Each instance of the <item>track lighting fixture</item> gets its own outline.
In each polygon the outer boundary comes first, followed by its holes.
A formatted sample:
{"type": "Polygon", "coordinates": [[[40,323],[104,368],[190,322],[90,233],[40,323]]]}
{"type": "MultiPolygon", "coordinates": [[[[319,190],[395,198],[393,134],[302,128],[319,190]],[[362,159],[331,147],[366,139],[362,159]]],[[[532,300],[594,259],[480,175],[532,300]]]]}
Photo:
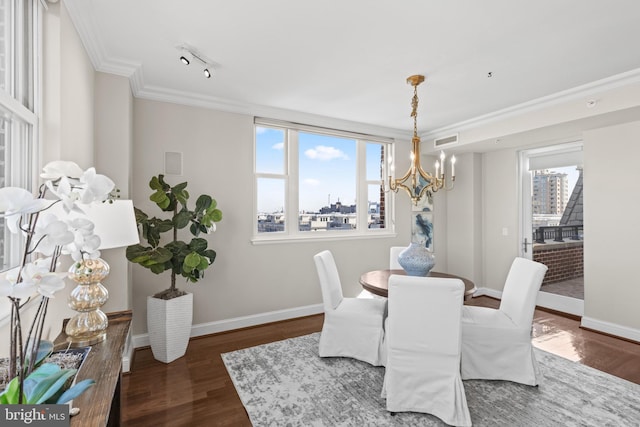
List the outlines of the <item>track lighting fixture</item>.
{"type": "Polygon", "coordinates": [[[193,61],[200,63],[204,67],[203,71],[204,77],[208,79],[212,76],[214,68],[212,62],[207,58],[201,54],[195,49],[186,45],[182,45],[177,47],[181,52],[180,60],[183,64],[188,65],[193,61]]]}

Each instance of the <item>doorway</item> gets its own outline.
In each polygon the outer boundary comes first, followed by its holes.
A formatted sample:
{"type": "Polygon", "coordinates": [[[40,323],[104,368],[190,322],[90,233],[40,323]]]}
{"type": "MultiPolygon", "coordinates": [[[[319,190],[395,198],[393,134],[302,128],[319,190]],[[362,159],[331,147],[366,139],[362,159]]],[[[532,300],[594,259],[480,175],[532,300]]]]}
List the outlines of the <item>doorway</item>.
{"type": "Polygon", "coordinates": [[[583,246],[584,238],[582,193],[583,195],[582,141],[569,143],[521,151],[519,164],[521,185],[520,226],[520,256],[543,263],[549,268],[538,296],[537,305],[575,315],[582,316],[584,309],[584,269],[583,246]]]}

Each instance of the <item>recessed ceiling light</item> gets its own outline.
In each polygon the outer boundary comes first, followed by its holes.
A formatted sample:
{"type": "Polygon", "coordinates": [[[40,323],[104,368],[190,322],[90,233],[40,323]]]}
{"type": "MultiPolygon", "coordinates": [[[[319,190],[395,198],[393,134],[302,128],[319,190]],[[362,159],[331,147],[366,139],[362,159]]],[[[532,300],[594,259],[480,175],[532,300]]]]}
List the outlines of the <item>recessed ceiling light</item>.
{"type": "Polygon", "coordinates": [[[181,56],[180,59],[181,62],[186,65],[189,65],[190,63],[189,58],[188,60],[185,56],[181,56]]]}
{"type": "Polygon", "coordinates": [[[205,68],[203,72],[205,77],[208,78],[212,77],[211,76],[211,74],[209,70],[209,69],[205,68]]]}

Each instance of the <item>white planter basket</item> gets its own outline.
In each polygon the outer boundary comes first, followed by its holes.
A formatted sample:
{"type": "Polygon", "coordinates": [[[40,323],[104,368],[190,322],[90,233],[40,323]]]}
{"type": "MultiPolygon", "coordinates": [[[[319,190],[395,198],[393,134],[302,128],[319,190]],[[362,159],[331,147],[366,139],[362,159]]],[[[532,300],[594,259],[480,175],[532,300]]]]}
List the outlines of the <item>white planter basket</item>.
{"type": "Polygon", "coordinates": [[[149,296],[147,299],[147,323],[150,343],[154,358],[165,363],[169,363],[183,356],[186,352],[189,340],[192,322],[193,298],[193,294],[187,293],[186,295],[168,300],[163,300],[149,296]]]}

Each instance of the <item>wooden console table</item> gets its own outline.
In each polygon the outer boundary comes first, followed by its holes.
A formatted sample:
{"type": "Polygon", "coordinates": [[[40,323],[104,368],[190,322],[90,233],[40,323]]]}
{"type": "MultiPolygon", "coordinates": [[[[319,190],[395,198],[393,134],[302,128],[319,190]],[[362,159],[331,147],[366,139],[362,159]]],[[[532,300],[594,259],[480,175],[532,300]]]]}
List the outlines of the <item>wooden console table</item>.
{"type": "MultiPolygon", "coordinates": [[[[73,406],[80,409],[79,414],[71,418],[70,425],[79,427],[116,426],[120,425],[120,394],[122,371],[122,357],[132,318],[131,310],[107,313],[109,323],[105,340],[93,345],[77,376],[77,381],[89,378],[94,379],[96,383],[73,401],[73,406]]],[[[66,347],[66,340],[67,336],[64,331],[68,319],[64,321],[62,331],[54,342],[56,351],[66,347]]]]}

